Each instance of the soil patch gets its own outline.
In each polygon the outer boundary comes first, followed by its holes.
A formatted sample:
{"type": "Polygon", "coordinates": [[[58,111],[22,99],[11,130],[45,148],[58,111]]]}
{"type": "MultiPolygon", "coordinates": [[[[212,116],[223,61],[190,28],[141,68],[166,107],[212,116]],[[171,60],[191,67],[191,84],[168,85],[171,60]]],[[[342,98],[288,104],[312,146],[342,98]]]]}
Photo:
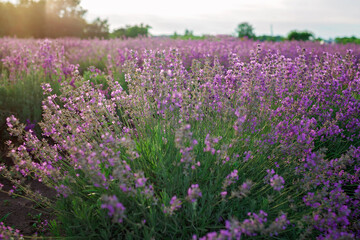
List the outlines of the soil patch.
{"type": "MultiPolygon", "coordinates": [[[[20,197],[9,196],[9,195],[0,191],[0,221],[4,221],[5,225],[20,230],[20,233],[25,236],[33,236],[37,231],[39,235],[47,236],[50,233],[46,230],[40,233],[38,228],[44,220],[50,221],[55,217],[51,214],[51,210],[38,207],[36,203],[30,200],[20,197]]],[[[43,184],[37,181],[30,180],[25,183],[30,185],[32,190],[40,192],[44,196],[50,198],[54,198],[56,194],[54,190],[47,187],[43,184]]],[[[6,179],[0,177],[0,183],[4,184],[3,190],[7,191],[12,188],[12,184],[6,179]]]]}

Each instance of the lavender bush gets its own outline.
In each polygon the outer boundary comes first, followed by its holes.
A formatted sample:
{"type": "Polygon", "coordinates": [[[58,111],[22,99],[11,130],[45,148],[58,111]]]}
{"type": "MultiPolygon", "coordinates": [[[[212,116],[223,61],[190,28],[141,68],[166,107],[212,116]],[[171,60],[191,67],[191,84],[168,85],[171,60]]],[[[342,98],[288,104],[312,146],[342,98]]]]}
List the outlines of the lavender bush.
{"type": "Polygon", "coordinates": [[[360,85],[359,48],[347,51],[344,46],[325,46],[314,43],[301,43],[308,48],[295,47],[300,43],[265,44],[261,47],[250,41],[239,42],[232,39],[220,39],[190,42],[190,46],[186,46],[183,41],[142,39],[131,41],[118,42],[111,40],[102,42],[97,51],[91,50],[97,42],[74,40],[62,40],[64,45],[76,49],[82,42],[86,47],[66,53],[70,63],[90,54],[81,51],[90,51],[92,58],[107,62],[102,69],[91,68],[85,78],[75,74],[73,84],[63,84],[60,94],[54,92],[50,83],[43,84],[43,118],[39,125],[43,131],[41,138],[12,115],[6,120],[9,132],[19,144],[8,141],[15,166],[1,166],[1,174],[43,205],[52,207],[60,224],[50,224],[54,234],[70,237],[94,239],[152,238],[167,239],[236,239],[253,237],[291,239],[360,239],[359,173],[360,169],[360,85]],[[30,177],[58,191],[57,200],[47,199],[23,186],[23,180],[30,177]],[[113,50],[112,44],[133,45],[132,50],[113,50]],[[102,85],[96,85],[94,79],[100,76],[102,85]],[[120,73],[124,78],[113,77],[120,73]]]}

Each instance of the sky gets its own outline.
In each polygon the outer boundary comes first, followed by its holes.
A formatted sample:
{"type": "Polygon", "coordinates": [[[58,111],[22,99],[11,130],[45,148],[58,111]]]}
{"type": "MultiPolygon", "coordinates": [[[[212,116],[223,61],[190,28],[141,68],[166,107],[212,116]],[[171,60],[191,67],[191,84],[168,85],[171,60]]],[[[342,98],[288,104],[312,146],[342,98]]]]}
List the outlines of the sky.
{"type": "Polygon", "coordinates": [[[150,33],[154,35],[165,35],[174,33],[183,34],[185,29],[192,30],[195,35],[210,34],[234,34],[238,23],[247,22],[253,26],[256,35],[271,34],[271,25],[274,35],[286,35],[292,30],[308,30],[313,32],[316,37],[329,38],[348,36],[354,35],[360,38],[360,0],[215,0],[184,0],[180,1],[162,0],[81,0],[81,6],[89,11],[85,17],[90,21],[98,17],[109,20],[111,30],[129,25],[144,23],[152,26],[150,33]]]}
{"type": "MultiPolygon", "coordinates": [[[[141,23],[151,26],[150,35],[171,35],[175,32],[182,35],[187,28],[196,35],[211,34],[226,34],[235,35],[237,25],[243,22],[247,22],[253,26],[256,35],[280,35],[285,36],[292,30],[302,31],[307,30],[313,32],[315,36],[327,39],[338,37],[353,36],[360,38],[360,0],[183,0],[179,1],[167,0],[81,0],[81,6],[87,10],[86,19],[91,21],[98,17],[109,20],[110,30],[141,23]]],[[[16,2],[19,0],[7,0],[11,2],[16,2]]]]}

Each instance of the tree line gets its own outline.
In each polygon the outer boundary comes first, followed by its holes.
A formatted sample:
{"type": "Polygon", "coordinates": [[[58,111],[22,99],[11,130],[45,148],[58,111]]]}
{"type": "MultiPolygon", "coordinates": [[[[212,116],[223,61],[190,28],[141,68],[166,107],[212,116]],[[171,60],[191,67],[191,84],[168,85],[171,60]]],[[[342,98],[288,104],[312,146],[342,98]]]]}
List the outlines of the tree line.
{"type": "Polygon", "coordinates": [[[12,37],[27,38],[31,37],[36,38],[56,38],[63,37],[96,38],[114,38],[121,37],[125,38],[129,37],[148,36],[149,32],[150,26],[141,24],[117,29],[111,33],[109,31],[109,24],[107,20],[97,18],[91,22],[85,21],[85,15],[87,11],[80,6],[80,0],[20,0],[15,4],[8,2],[0,2],[0,37],[8,36],[12,37]]]}
{"type": "Polygon", "coordinates": [[[238,25],[236,31],[239,38],[247,37],[247,38],[256,40],[265,41],[275,41],[294,40],[301,41],[316,40],[314,36],[314,34],[309,31],[298,31],[294,30],[288,33],[287,37],[279,36],[271,36],[267,35],[257,36],[255,35],[253,26],[251,25],[247,22],[243,22],[238,25]]]}
{"type": "MultiPolygon", "coordinates": [[[[306,31],[301,31],[293,30],[288,33],[286,37],[278,35],[277,36],[273,36],[265,35],[257,36],[255,35],[253,26],[247,22],[243,22],[238,25],[236,29],[236,32],[239,38],[243,38],[245,37],[249,39],[252,39],[262,41],[272,41],[277,42],[286,40],[309,41],[324,41],[323,39],[319,38],[315,38],[315,36],[312,32],[305,30],[306,31]]],[[[360,44],[360,39],[354,36],[350,37],[339,37],[335,38],[335,42],[343,44],[352,43],[360,44]]]]}

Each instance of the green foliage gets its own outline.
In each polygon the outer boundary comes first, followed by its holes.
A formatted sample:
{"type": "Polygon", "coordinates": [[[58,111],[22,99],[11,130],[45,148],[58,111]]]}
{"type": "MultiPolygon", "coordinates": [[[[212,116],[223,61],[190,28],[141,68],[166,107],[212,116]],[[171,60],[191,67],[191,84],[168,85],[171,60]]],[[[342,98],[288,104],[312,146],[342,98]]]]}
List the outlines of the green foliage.
{"type": "Polygon", "coordinates": [[[143,25],[143,23],[139,24],[141,25],[136,25],[132,26],[128,25],[124,28],[120,28],[113,31],[110,35],[111,38],[134,38],[142,36],[143,37],[149,36],[149,29],[152,28],[148,25],[143,25]]]}
{"type": "MultiPolygon", "coordinates": [[[[11,212],[6,213],[4,216],[3,215],[0,219],[0,222],[5,222],[7,218],[11,215],[11,212]]],[[[9,200],[4,200],[3,202],[4,206],[6,203],[7,205],[9,200]],[[6,202],[4,201],[8,201],[6,202]]]]}
{"type": "Polygon", "coordinates": [[[314,34],[308,31],[298,31],[294,30],[290,32],[287,37],[288,40],[306,41],[308,41],[312,39],[314,39],[314,34]]]}
{"type": "MultiPolygon", "coordinates": [[[[211,231],[216,231],[222,227],[225,219],[235,217],[241,220],[247,218],[247,213],[263,210],[269,213],[268,219],[276,219],[278,211],[282,210],[289,213],[293,213],[288,204],[288,196],[293,196],[294,203],[301,209],[302,199],[296,193],[297,189],[289,185],[287,194],[281,194],[262,184],[266,168],[271,167],[273,163],[260,154],[255,155],[253,159],[247,164],[235,167],[240,173],[239,183],[244,182],[249,179],[256,183],[250,194],[241,200],[235,197],[224,200],[219,194],[222,189],[224,180],[234,167],[232,163],[224,164],[220,167],[218,157],[208,152],[204,152],[204,134],[211,129],[214,136],[222,135],[227,137],[222,139],[219,145],[231,143],[231,139],[235,137],[231,122],[222,121],[201,123],[192,122],[193,137],[199,140],[199,144],[194,150],[196,160],[202,161],[201,171],[195,170],[186,175],[181,165],[174,165],[181,157],[175,143],[175,129],[169,128],[160,119],[139,129],[140,138],[136,139],[136,147],[141,157],[130,163],[134,172],[143,171],[149,182],[154,183],[155,196],[159,199],[157,203],[151,202],[139,190],[135,196],[130,196],[119,189],[118,184],[115,180],[108,190],[92,187],[85,178],[75,176],[77,172],[72,173],[77,182],[84,185],[73,186],[74,192],[71,196],[58,200],[56,208],[58,213],[57,218],[63,225],[53,229],[53,234],[63,232],[68,236],[91,239],[124,239],[124,234],[126,235],[125,239],[149,239],[153,237],[157,239],[190,239],[192,235],[202,236],[211,231]],[[110,193],[116,195],[120,201],[126,206],[126,219],[121,223],[110,223],[107,211],[101,208],[100,195],[110,193]],[[193,203],[184,200],[187,194],[187,189],[194,183],[198,183],[202,192],[202,197],[193,203]],[[163,205],[168,206],[170,199],[175,195],[182,199],[183,203],[181,208],[172,215],[164,213],[163,205]],[[274,200],[269,200],[269,196],[273,196],[274,200]]],[[[242,152],[249,149],[244,142],[238,142],[229,153],[242,152]]],[[[287,176],[285,166],[284,166],[278,173],[287,176]]],[[[284,238],[292,238],[291,233],[279,235],[284,238]]],[[[249,133],[250,138],[256,137],[249,133]]]]}
{"type": "Polygon", "coordinates": [[[100,70],[102,71],[106,71],[107,67],[106,64],[107,58],[105,57],[102,58],[97,61],[92,60],[94,59],[86,59],[78,62],[79,66],[79,68],[78,69],[81,75],[91,67],[95,67],[95,68],[100,70]]]}
{"type": "Polygon", "coordinates": [[[259,36],[258,37],[257,35],[256,40],[262,41],[261,42],[265,41],[276,42],[281,42],[285,40],[285,37],[279,35],[275,36],[263,35],[259,36]]]}
{"type": "Polygon", "coordinates": [[[31,121],[41,121],[41,104],[44,97],[42,91],[41,84],[45,82],[49,82],[53,85],[56,92],[59,93],[60,84],[56,81],[46,78],[41,74],[29,74],[20,81],[10,82],[5,78],[0,79],[0,111],[4,113],[13,114],[17,115],[21,121],[25,121],[28,119],[31,121]]]}
{"type": "Polygon", "coordinates": [[[109,86],[108,85],[107,81],[108,81],[107,77],[104,73],[93,67],[91,67],[87,70],[89,71],[85,71],[83,76],[85,80],[90,80],[90,81],[92,84],[101,86],[102,90],[107,90],[109,86]]]}
{"type": "Polygon", "coordinates": [[[186,29],[184,33],[184,35],[180,35],[175,32],[174,33],[170,38],[174,39],[191,40],[202,40],[206,38],[206,36],[202,35],[204,36],[198,36],[194,35],[192,30],[190,30],[186,29]]]}
{"type": "MultiPolygon", "coordinates": [[[[6,118],[12,115],[18,116],[19,120],[29,126],[42,120],[42,102],[44,98],[43,91],[40,85],[45,82],[51,83],[54,89],[54,93],[60,93],[60,83],[51,79],[50,77],[46,77],[40,72],[34,73],[34,72],[23,77],[21,81],[12,82],[7,79],[5,74],[0,75],[0,99],[0,141],[4,142],[10,138],[6,130],[7,129],[6,122],[6,118]]],[[[33,130],[37,133],[40,133],[40,129],[35,125],[33,130]]],[[[0,163],[5,160],[0,159],[0,163]]]]}
{"type": "Polygon", "coordinates": [[[339,37],[335,38],[335,42],[337,43],[344,44],[351,43],[360,44],[360,38],[358,38],[354,36],[350,37],[339,37]]]}
{"type": "Polygon", "coordinates": [[[240,38],[246,37],[250,39],[254,39],[256,36],[253,31],[254,31],[254,29],[252,25],[251,25],[247,22],[243,22],[238,25],[236,31],[238,35],[239,39],[240,38]]]}

